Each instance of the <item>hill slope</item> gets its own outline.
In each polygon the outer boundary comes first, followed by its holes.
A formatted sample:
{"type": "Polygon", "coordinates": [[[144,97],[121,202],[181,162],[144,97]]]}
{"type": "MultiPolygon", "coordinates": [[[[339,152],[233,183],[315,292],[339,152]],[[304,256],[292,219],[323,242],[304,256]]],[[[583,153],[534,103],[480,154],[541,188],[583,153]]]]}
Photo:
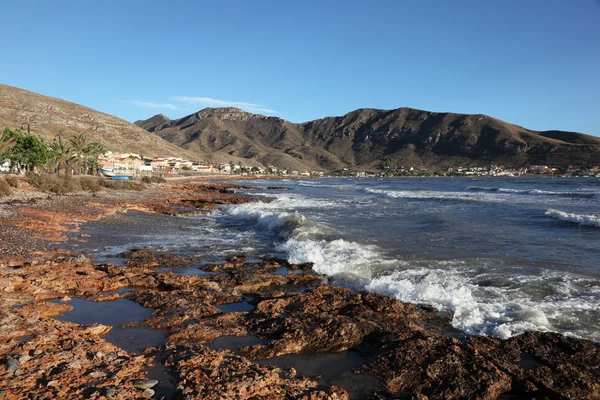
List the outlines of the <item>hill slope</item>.
{"type": "Polygon", "coordinates": [[[32,133],[38,134],[46,139],[51,140],[57,135],[67,139],[79,133],[83,133],[91,140],[103,143],[109,150],[123,152],[132,152],[150,156],[184,156],[191,157],[192,154],[125,120],[76,104],[9,86],[0,84],[0,130],[5,127],[18,128],[24,123],[29,123],[32,133]]]}
{"type": "Polygon", "coordinates": [[[296,125],[279,118],[248,113],[234,108],[208,108],[176,120],[171,120],[161,115],[136,123],[177,145],[195,152],[212,155],[216,160],[227,161],[228,157],[252,159],[267,165],[297,169],[323,169],[332,170],[341,168],[374,169],[380,166],[384,157],[390,159],[392,165],[437,167],[496,164],[515,166],[534,164],[549,164],[557,166],[600,164],[600,138],[579,133],[556,131],[537,132],[483,115],[473,115],[430,112],[407,108],[391,110],[360,109],[339,117],[329,117],[296,125]]]}

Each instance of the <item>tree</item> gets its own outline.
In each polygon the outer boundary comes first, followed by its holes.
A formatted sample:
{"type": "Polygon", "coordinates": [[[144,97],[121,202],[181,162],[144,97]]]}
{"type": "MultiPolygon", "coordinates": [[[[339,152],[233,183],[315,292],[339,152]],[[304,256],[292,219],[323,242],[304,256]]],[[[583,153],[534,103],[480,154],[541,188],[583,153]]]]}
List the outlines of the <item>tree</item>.
{"type": "Polygon", "coordinates": [[[87,161],[89,157],[96,157],[106,151],[105,146],[97,142],[90,142],[86,136],[82,134],[77,134],[69,140],[72,150],[73,155],[72,159],[75,168],[78,173],[88,173],[88,163],[87,161]]]}
{"type": "Polygon", "coordinates": [[[11,160],[11,163],[18,166],[19,168],[23,167],[27,170],[32,171],[39,166],[45,165],[51,156],[51,152],[42,138],[36,135],[26,133],[18,129],[14,130],[7,128],[3,131],[3,135],[10,139],[14,140],[14,144],[5,152],[5,157],[11,160]]]}
{"type": "Polygon", "coordinates": [[[66,175],[71,163],[72,159],[72,149],[66,141],[64,141],[59,137],[59,141],[53,141],[49,146],[51,154],[48,164],[49,170],[56,173],[60,174],[61,167],[63,167],[66,175]]]}
{"type": "Polygon", "coordinates": [[[5,128],[0,135],[0,159],[6,153],[15,145],[16,141],[13,136],[12,138],[9,133],[12,131],[8,128],[5,128]]]}
{"type": "Polygon", "coordinates": [[[97,158],[93,156],[89,156],[86,161],[86,166],[89,174],[92,175],[97,175],[99,170],[102,166],[99,162],[97,158]]]}
{"type": "Polygon", "coordinates": [[[389,169],[391,166],[392,161],[391,157],[387,156],[384,156],[382,160],[382,169],[389,169]]]}

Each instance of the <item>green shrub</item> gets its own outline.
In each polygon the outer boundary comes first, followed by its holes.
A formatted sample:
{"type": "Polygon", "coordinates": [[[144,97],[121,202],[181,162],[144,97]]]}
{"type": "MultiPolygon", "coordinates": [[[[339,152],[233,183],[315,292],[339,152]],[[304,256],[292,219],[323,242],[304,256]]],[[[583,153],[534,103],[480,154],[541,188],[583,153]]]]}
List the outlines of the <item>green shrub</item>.
{"type": "Polygon", "coordinates": [[[19,186],[19,179],[15,176],[13,176],[9,175],[5,177],[6,182],[13,188],[18,188],[19,186]]]}
{"type": "Polygon", "coordinates": [[[6,180],[7,179],[0,179],[0,197],[8,196],[12,193],[11,186],[6,180]]]}

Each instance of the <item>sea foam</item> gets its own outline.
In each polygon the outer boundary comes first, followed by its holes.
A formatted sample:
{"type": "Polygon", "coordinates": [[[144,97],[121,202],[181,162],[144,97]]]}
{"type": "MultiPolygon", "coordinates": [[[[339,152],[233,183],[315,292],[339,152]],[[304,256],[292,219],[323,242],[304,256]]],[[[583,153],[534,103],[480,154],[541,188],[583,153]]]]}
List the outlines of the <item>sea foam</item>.
{"type": "Polygon", "coordinates": [[[600,228],[600,217],[595,215],[585,214],[569,213],[554,209],[548,209],[545,213],[545,215],[555,219],[576,224],[583,226],[593,227],[600,228]]]}

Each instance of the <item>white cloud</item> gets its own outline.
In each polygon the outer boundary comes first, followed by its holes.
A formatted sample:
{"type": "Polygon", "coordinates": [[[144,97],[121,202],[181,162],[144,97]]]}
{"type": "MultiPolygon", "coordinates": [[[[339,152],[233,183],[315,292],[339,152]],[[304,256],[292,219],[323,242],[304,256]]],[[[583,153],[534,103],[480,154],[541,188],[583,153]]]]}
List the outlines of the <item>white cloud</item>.
{"type": "Polygon", "coordinates": [[[170,103],[158,103],[141,101],[135,100],[131,100],[130,103],[137,106],[142,107],[157,109],[159,109],[180,110],[182,108],[178,106],[170,103]]]}
{"type": "Polygon", "coordinates": [[[206,107],[235,107],[254,113],[277,114],[279,113],[277,111],[267,108],[263,105],[244,102],[230,101],[215,99],[207,97],[199,97],[177,96],[171,99],[175,101],[191,105],[198,105],[206,107]]]}

